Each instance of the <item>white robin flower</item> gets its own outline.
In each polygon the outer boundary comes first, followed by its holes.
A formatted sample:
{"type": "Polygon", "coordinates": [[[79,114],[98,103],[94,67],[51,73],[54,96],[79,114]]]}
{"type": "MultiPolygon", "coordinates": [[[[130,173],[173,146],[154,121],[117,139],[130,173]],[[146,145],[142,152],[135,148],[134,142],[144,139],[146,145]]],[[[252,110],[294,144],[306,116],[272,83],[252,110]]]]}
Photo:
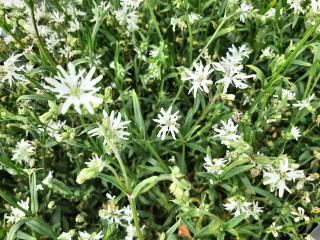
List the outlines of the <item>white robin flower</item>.
{"type": "Polygon", "coordinates": [[[244,67],[241,62],[246,58],[248,58],[250,52],[244,43],[238,50],[235,46],[230,47],[226,57],[222,57],[220,62],[213,62],[212,64],[214,69],[222,73],[223,74],[223,78],[217,81],[216,84],[220,83],[224,84],[223,93],[226,93],[229,87],[231,83],[233,85],[237,88],[244,89],[249,87],[245,82],[248,78],[253,78],[257,75],[251,74],[253,75],[248,75],[242,72],[242,70],[244,67]]]}
{"type": "Polygon", "coordinates": [[[100,138],[104,138],[104,140],[103,144],[106,145],[108,144],[108,141],[116,144],[123,140],[127,140],[130,133],[126,131],[127,125],[131,122],[129,121],[122,121],[122,117],[120,112],[116,113],[115,111],[111,111],[110,116],[104,109],[103,111],[103,116],[102,123],[98,124],[98,127],[91,130],[87,133],[91,136],[96,136],[100,138]]]}
{"type": "Polygon", "coordinates": [[[294,217],[294,221],[297,222],[303,221],[307,222],[311,219],[306,215],[305,216],[305,211],[302,207],[298,207],[297,210],[292,211],[291,213],[294,217]]]}
{"type": "Polygon", "coordinates": [[[46,85],[45,88],[57,94],[57,99],[65,99],[61,109],[61,113],[64,114],[67,112],[71,105],[73,105],[76,111],[80,114],[82,114],[80,107],[82,104],[90,114],[94,114],[93,105],[99,105],[103,102],[102,98],[95,96],[95,95],[99,90],[100,88],[94,86],[99,82],[100,82],[103,76],[99,75],[97,78],[93,78],[94,73],[96,69],[93,66],[87,74],[85,74],[85,70],[82,70],[77,73],[75,66],[71,61],[68,65],[68,71],[65,70],[60,66],[57,67],[59,71],[58,75],[53,78],[49,77],[46,77],[45,80],[50,86],[46,85]]]}
{"type": "Polygon", "coordinates": [[[303,170],[296,170],[293,168],[289,167],[288,157],[286,157],[280,161],[279,167],[275,169],[272,165],[268,166],[268,170],[265,170],[263,174],[263,184],[266,185],[270,185],[271,191],[275,191],[276,195],[278,194],[279,197],[282,198],[285,190],[291,193],[290,189],[286,186],[286,181],[294,181],[297,179],[303,178],[304,176],[303,170]]]}
{"type": "Polygon", "coordinates": [[[272,233],[272,234],[275,238],[279,236],[279,232],[282,228],[281,224],[280,226],[279,224],[278,227],[274,221],[268,228],[267,231],[268,233],[272,233]]]}
{"type": "Polygon", "coordinates": [[[308,110],[308,111],[312,111],[313,107],[312,109],[311,103],[312,99],[316,96],[313,94],[306,99],[300,101],[296,101],[298,102],[292,105],[295,107],[298,107],[299,110],[303,110],[304,108],[308,110]]]}
{"type": "Polygon", "coordinates": [[[205,163],[203,165],[205,169],[206,169],[208,173],[217,174],[215,175],[220,175],[223,171],[223,170],[226,166],[229,161],[223,158],[213,159],[211,159],[211,157],[207,155],[204,159],[205,161],[205,163]]]}
{"type": "Polygon", "coordinates": [[[197,64],[194,64],[195,71],[189,70],[191,69],[184,68],[184,70],[187,75],[188,76],[183,76],[182,79],[184,81],[190,81],[190,82],[192,86],[188,93],[190,93],[193,91],[194,98],[195,97],[198,90],[207,93],[209,92],[209,85],[212,85],[212,80],[210,80],[210,74],[215,70],[213,69],[212,69],[210,64],[203,66],[201,62],[197,64]]]}
{"type": "Polygon", "coordinates": [[[32,167],[34,163],[34,159],[32,157],[35,153],[35,147],[33,146],[31,141],[26,140],[22,139],[21,141],[17,143],[13,152],[12,160],[13,160],[21,164],[23,163],[28,164],[32,167]]]}
{"type": "Polygon", "coordinates": [[[240,13],[240,21],[244,23],[246,18],[248,18],[249,14],[252,12],[253,8],[254,7],[250,4],[244,1],[243,1],[240,6],[238,10],[240,13]]]}
{"type": "Polygon", "coordinates": [[[79,236],[78,240],[99,240],[103,238],[103,236],[102,231],[101,231],[97,233],[95,232],[91,233],[91,234],[86,231],[81,232],[80,230],[79,235],[79,236]]]}
{"type": "Polygon", "coordinates": [[[154,119],[152,120],[159,124],[156,126],[160,127],[160,131],[158,132],[157,136],[161,138],[163,141],[168,134],[169,133],[171,133],[172,136],[175,140],[175,134],[178,134],[179,130],[178,131],[179,125],[177,122],[177,121],[179,118],[178,113],[180,112],[176,111],[176,112],[172,114],[171,112],[172,110],[172,106],[170,106],[166,112],[162,107],[161,109],[157,119],[154,119]]]}
{"type": "Polygon", "coordinates": [[[8,57],[6,61],[2,63],[2,66],[0,66],[0,81],[4,83],[7,82],[8,82],[10,87],[12,86],[15,81],[21,81],[21,82],[26,80],[22,72],[24,68],[24,65],[18,67],[18,66],[15,65],[20,61],[19,58],[23,55],[14,53],[12,55],[8,57]]]}
{"type": "Polygon", "coordinates": [[[249,217],[251,214],[251,209],[252,203],[250,202],[245,201],[245,198],[242,196],[236,196],[234,197],[228,198],[228,203],[224,204],[223,204],[226,210],[228,211],[236,217],[243,213],[245,213],[246,217],[249,217]]]}
{"type": "Polygon", "coordinates": [[[297,142],[298,138],[302,137],[301,136],[300,129],[298,127],[294,126],[293,126],[290,131],[291,137],[295,139],[297,142]]]}
{"type": "MultiPolygon", "coordinates": [[[[11,223],[12,224],[16,223],[22,219],[22,218],[26,216],[26,213],[20,209],[11,206],[11,211],[10,215],[6,215],[6,213],[4,217],[7,221],[7,223],[11,223]]],[[[17,203],[21,208],[26,210],[27,212],[29,208],[29,199],[28,197],[25,201],[21,201],[17,203]]]]}
{"type": "Polygon", "coordinates": [[[222,126],[219,130],[219,128],[214,128],[214,132],[215,130],[218,134],[217,133],[216,137],[220,137],[222,145],[223,144],[229,146],[231,141],[232,142],[239,140],[241,138],[237,133],[236,134],[238,125],[234,124],[234,123],[231,118],[226,122],[221,120],[222,126]]]}

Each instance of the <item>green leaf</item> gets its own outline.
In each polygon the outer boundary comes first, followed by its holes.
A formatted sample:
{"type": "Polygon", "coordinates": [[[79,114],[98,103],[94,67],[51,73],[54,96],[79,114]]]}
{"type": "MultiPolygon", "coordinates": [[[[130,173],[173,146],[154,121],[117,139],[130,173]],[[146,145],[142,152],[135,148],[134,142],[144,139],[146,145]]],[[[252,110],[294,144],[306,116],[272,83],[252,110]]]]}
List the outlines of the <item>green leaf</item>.
{"type": "Polygon", "coordinates": [[[18,167],[9,159],[3,156],[0,156],[0,162],[4,167],[5,169],[8,168],[15,170],[16,172],[22,175],[25,175],[26,177],[26,173],[23,170],[18,167]]]}
{"type": "Polygon", "coordinates": [[[282,205],[282,204],[279,200],[279,199],[269,192],[260,188],[256,187],[253,186],[253,191],[254,189],[255,193],[259,194],[265,197],[269,200],[273,202],[277,207],[281,207],[282,205]]]}
{"type": "Polygon", "coordinates": [[[24,100],[28,100],[43,101],[47,102],[49,100],[55,100],[54,98],[48,95],[23,95],[19,97],[16,101],[18,102],[24,100]]]}
{"type": "Polygon", "coordinates": [[[213,39],[216,39],[235,30],[235,27],[233,26],[229,26],[231,27],[227,27],[220,30],[213,39]]]}
{"type": "Polygon", "coordinates": [[[33,237],[30,235],[20,230],[16,233],[16,237],[19,239],[30,240],[38,240],[34,237],[33,237]]]}
{"type": "Polygon", "coordinates": [[[174,234],[174,233],[178,227],[181,223],[181,219],[179,219],[175,224],[166,231],[166,236],[168,237],[173,234],[174,234]]]}
{"type": "Polygon", "coordinates": [[[141,181],[138,185],[137,184],[133,190],[132,195],[133,198],[137,197],[138,195],[143,193],[149,190],[155,185],[157,184],[159,180],[159,176],[153,176],[148,178],[141,181]]]}
{"type": "Polygon", "coordinates": [[[217,236],[221,230],[222,224],[219,220],[218,222],[215,218],[215,220],[212,220],[207,226],[203,228],[198,232],[196,233],[194,237],[197,238],[198,238],[209,236],[213,236],[211,235],[217,236]]]}
{"type": "Polygon", "coordinates": [[[135,122],[142,136],[145,136],[145,124],[142,116],[140,104],[138,97],[135,91],[133,90],[132,89],[131,94],[133,102],[134,114],[135,122]]]}
{"type": "Polygon", "coordinates": [[[26,225],[30,228],[35,232],[36,232],[42,236],[43,237],[48,237],[52,239],[57,239],[57,234],[51,229],[50,225],[49,225],[41,219],[39,218],[34,218],[26,223],[26,225]]]}
{"type": "Polygon", "coordinates": [[[223,172],[221,175],[222,180],[225,180],[230,178],[236,175],[246,171],[254,167],[255,165],[253,164],[249,164],[251,165],[246,165],[233,168],[226,172],[223,172]]]}
{"type": "Polygon", "coordinates": [[[14,240],[16,238],[16,234],[17,232],[21,227],[22,226],[28,221],[30,220],[27,218],[22,218],[11,227],[9,232],[6,238],[6,240],[14,240]]]}
{"type": "Polygon", "coordinates": [[[104,174],[100,173],[99,175],[98,173],[98,177],[103,180],[110,183],[114,186],[118,188],[120,190],[125,193],[127,192],[125,186],[123,186],[123,184],[114,177],[104,174]]]}
{"type": "Polygon", "coordinates": [[[227,222],[225,223],[223,227],[224,227],[224,229],[228,230],[228,229],[236,227],[236,226],[246,218],[246,214],[244,213],[243,213],[238,216],[231,219],[227,222]]]}
{"type": "Polygon", "coordinates": [[[52,179],[49,184],[49,187],[56,192],[57,192],[65,196],[69,196],[73,195],[73,193],[68,186],[64,183],[57,179],[52,179]]]}
{"type": "Polygon", "coordinates": [[[18,205],[16,200],[15,200],[9,195],[4,191],[1,188],[0,190],[0,197],[2,198],[12,206],[19,209],[24,212],[24,213],[29,214],[29,211],[28,211],[20,206],[21,205],[18,205]]]}
{"type": "Polygon", "coordinates": [[[253,65],[246,65],[246,66],[255,72],[257,77],[261,82],[263,84],[264,84],[265,76],[263,72],[257,67],[253,65]]]}
{"type": "Polygon", "coordinates": [[[38,210],[38,201],[37,190],[36,175],[36,171],[35,171],[31,174],[30,178],[32,178],[29,180],[30,184],[29,183],[30,187],[31,205],[31,212],[34,214],[36,214],[38,210]]]}

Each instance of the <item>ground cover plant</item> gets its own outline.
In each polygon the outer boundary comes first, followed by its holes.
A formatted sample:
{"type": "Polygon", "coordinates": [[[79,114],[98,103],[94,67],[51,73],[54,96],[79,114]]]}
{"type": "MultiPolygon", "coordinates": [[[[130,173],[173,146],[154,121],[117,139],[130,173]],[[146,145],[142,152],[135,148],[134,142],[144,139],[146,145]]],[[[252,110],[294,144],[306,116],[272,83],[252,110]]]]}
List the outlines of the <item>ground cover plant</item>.
{"type": "Polygon", "coordinates": [[[92,0],[0,0],[0,187],[0,239],[114,240],[151,239],[167,240],[182,239],[317,239],[315,232],[320,219],[319,161],[320,157],[319,116],[320,41],[320,0],[306,0],[241,1],[233,0],[112,0],[108,1],[92,0]]]}

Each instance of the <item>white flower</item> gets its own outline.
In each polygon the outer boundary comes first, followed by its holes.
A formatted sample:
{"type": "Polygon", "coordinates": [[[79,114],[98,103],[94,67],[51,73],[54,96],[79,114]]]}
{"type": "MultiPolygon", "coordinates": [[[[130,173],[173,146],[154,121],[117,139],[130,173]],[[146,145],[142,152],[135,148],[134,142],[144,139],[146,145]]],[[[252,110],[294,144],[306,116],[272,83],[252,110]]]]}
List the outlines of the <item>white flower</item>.
{"type": "Polygon", "coordinates": [[[205,66],[203,66],[201,62],[198,64],[194,64],[195,71],[192,71],[186,68],[184,68],[184,69],[187,74],[187,76],[183,76],[182,79],[184,81],[189,81],[193,85],[192,86],[188,93],[193,92],[194,97],[196,97],[196,94],[198,90],[203,91],[207,93],[209,92],[209,85],[212,85],[212,80],[209,80],[210,76],[210,74],[215,70],[210,67],[210,63],[205,66]]]}
{"type": "Polygon", "coordinates": [[[170,20],[170,24],[172,27],[174,33],[176,30],[176,26],[178,26],[178,27],[182,32],[187,26],[187,25],[182,19],[178,18],[176,18],[172,17],[170,20]]]}
{"type": "Polygon", "coordinates": [[[49,171],[49,172],[46,178],[42,180],[42,184],[47,185],[50,183],[53,177],[53,171],[49,171]]]}
{"type": "MultiPolygon", "coordinates": [[[[274,9],[276,8],[270,8],[264,15],[264,16],[266,19],[270,18],[274,18],[276,10],[274,9]]],[[[280,14],[282,14],[282,8],[280,11],[280,14]]]]}
{"type": "Polygon", "coordinates": [[[288,0],[287,2],[290,6],[291,10],[292,8],[295,14],[304,13],[305,11],[304,12],[302,5],[301,7],[301,3],[305,0],[288,0]]]}
{"type": "Polygon", "coordinates": [[[304,176],[303,170],[296,170],[292,168],[289,167],[288,159],[289,158],[285,157],[279,162],[279,167],[275,169],[275,168],[271,166],[272,165],[268,166],[268,171],[266,170],[264,171],[263,176],[263,184],[266,185],[270,185],[271,191],[275,191],[276,196],[277,195],[277,191],[280,198],[282,198],[285,190],[291,193],[290,189],[286,186],[286,181],[294,181],[297,179],[303,178],[304,176]]]}
{"type": "Polygon", "coordinates": [[[92,12],[94,16],[92,20],[90,21],[93,22],[98,22],[101,18],[102,17],[103,17],[110,8],[111,7],[110,3],[108,3],[105,1],[101,1],[99,5],[94,1],[93,3],[94,5],[94,9],[93,7],[92,12]]]}
{"type": "Polygon", "coordinates": [[[298,127],[294,126],[293,126],[290,131],[290,133],[293,139],[294,138],[296,140],[298,140],[299,137],[301,137],[300,129],[298,127]]]}
{"type": "Polygon", "coordinates": [[[79,234],[79,238],[77,239],[82,240],[99,240],[103,238],[102,231],[98,232],[99,233],[94,232],[90,234],[87,232],[85,231],[81,232],[80,230],[79,234]]]}
{"type": "MultiPolygon", "coordinates": [[[[11,213],[10,215],[6,215],[6,213],[4,217],[7,221],[7,223],[11,223],[13,224],[19,221],[24,217],[26,216],[26,213],[20,209],[11,206],[11,213]]],[[[26,210],[27,212],[29,208],[29,199],[28,197],[25,201],[21,201],[17,203],[21,208],[26,210]]]]}
{"type": "Polygon", "coordinates": [[[296,104],[293,104],[294,107],[298,107],[299,110],[303,110],[304,108],[310,111],[312,108],[311,103],[312,99],[316,96],[313,94],[306,99],[299,101],[298,100],[296,104]]]}
{"type": "Polygon", "coordinates": [[[113,201],[116,197],[116,196],[109,194],[111,193],[106,193],[106,197],[109,201],[113,201]]]}
{"type": "Polygon", "coordinates": [[[320,12],[320,1],[318,0],[311,0],[311,4],[310,2],[311,9],[314,14],[319,14],[320,12]]]}
{"type": "Polygon", "coordinates": [[[75,230],[73,229],[68,232],[63,232],[60,236],[59,234],[58,240],[72,240],[72,238],[75,234],[75,230]]]}
{"type": "Polygon", "coordinates": [[[99,210],[98,215],[99,213],[99,217],[103,220],[106,220],[108,224],[117,224],[115,225],[121,224],[121,220],[122,215],[118,208],[115,204],[111,202],[109,203],[108,203],[107,207],[99,210]]]}
{"type": "Polygon", "coordinates": [[[172,114],[171,112],[172,110],[172,106],[170,106],[166,112],[162,107],[161,109],[157,119],[153,119],[153,121],[157,122],[159,124],[156,126],[160,127],[160,131],[158,132],[157,137],[161,137],[161,141],[162,139],[163,141],[168,134],[170,132],[173,138],[176,139],[174,134],[178,134],[179,130],[178,131],[179,125],[177,122],[177,121],[179,118],[178,114],[179,112],[178,111],[172,114]]]}
{"type": "Polygon", "coordinates": [[[133,220],[133,216],[131,207],[129,205],[125,207],[123,207],[123,208],[119,210],[119,212],[122,216],[120,220],[125,222],[124,224],[122,223],[124,225],[131,224],[129,223],[133,220]]]}
{"type": "Polygon", "coordinates": [[[246,217],[249,217],[251,213],[251,207],[252,203],[245,201],[245,198],[241,196],[238,196],[234,197],[228,198],[228,203],[224,204],[223,204],[226,210],[228,211],[236,217],[243,213],[245,213],[246,217]]]}
{"type": "Polygon", "coordinates": [[[263,207],[259,207],[258,204],[258,202],[257,201],[253,201],[252,204],[251,212],[250,214],[256,219],[258,219],[261,212],[262,213],[263,211],[263,207]]]}
{"type": "Polygon", "coordinates": [[[49,13],[49,15],[51,19],[52,22],[53,20],[53,22],[61,24],[62,23],[66,20],[64,20],[64,15],[59,12],[60,11],[54,10],[53,12],[49,13]]]}
{"type": "Polygon", "coordinates": [[[46,129],[43,129],[40,125],[38,129],[40,133],[44,133],[46,132],[49,136],[53,138],[58,142],[60,142],[62,140],[60,132],[62,132],[61,131],[65,125],[66,121],[62,121],[58,120],[59,121],[55,121],[51,119],[50,119],[47,124],[47,125],[46,129]]]}
{"type": "Polygon", "coordinates": [[[231,118],[227,122],[223,121],[221,121],[222,125],[223,125],[221,129],[215,128],[213,130],[219,133],[215,136],[221,138],[221,143],[226,145],[229,146],[231,141],[232,142],[239,140],[241,138],[240,136],[236,134],[238,125],[235,125],[231,118]]]}
{"type": "Polygon", "coordinates": [[[268,228],[267,231],[268,233],[272,233],[272,234],[275,238],[279,236],[278,232],[282,229],[282,227],[280,224],[278,227],[274,221],[268,228]]]}
{"type": "Polygon", "coordinates": [[[89,160],[91,161],[84,163],[86,164],[88,168],[93,168],[98,169],[99,172],[101,172],[106,165],[103,159],[102,160],[102,156],[98,157],[98,155],[97,154],[93,154],[93,157],[89,160]]]}
{"type": "Polygon", "coordinates": [[[206,172],[219,175],[223,172],[223,170],[229,161],[223,158],[213,159],[211,159],[211,157],[207,155],[204,159],[205,161],[205,163],[203,164],[204,168],[208,171],[206,172]]]}
{"type": "Polygon", "coordinates": [[[298,206],[297,211],[295,210],[290,213],[295,216],[294,219],[295,222],[303,221],[307,222],[311,219],[309,217],[305,215],[305,210],[303,208],[299,207],[298,206]]]}
{"type": "Polygon", "coordinates": [[[234,85],[237,88],[244,89],[250,87],[244,81],[249,78],[254,78],[255,76],[254,74],[250,75],[246,75],[245,73],[241,72],[244,66],[241,63],[244,59],[249,57],[250,50],[245,46],[247,45],[243,45],[238,49],[234,46],[231,47],[226,55],[226,57],[222,57],[220,62],[214,62],[212,63],[215,70],[222,72],[223,78],[217,81],[216,84],[221,82],[224,86],[223,93],[226,93],[228,88],[230,84],[234,85]]]}
{"type": "Polygon", "coordinates": [[[126,28],[126,34],[128,35],[133,32],[137,30],[138,30],[138,8],[142,1],[143,0],[130,1],[132,0],[123,0],[119,2],[121,6],[118,10],[113,11],[114,14],[119,24],[126,28]]]}
{"type": "Polygon", "coordinates": [[[4,61],[0,67],[0,73],[1,71],[4,75],[1,74],[0,77],[1,75],[0,81],[4,83],[8,81],[10,88],[14,82],[17,81],[24,81],[26,80],[23,74],[20,73],[23,71],[24,67],[23,65],[18,67],[17,68],[16,63],[20,61],[19,58],[23,55],[14,53],[12,55],[8,57],[8,58],[5,62],[4,61]]]}
{"type": "Polygon", "coordinates": [[[35,148],[36,147],[32,146],[32,142],[27,140],[22,139],[21,141],[17,143],[13,152],[12,160],[13,160],[21,164],[22,164],[23,161],[25,164],[29,164],[28,163],[32,166],[33,164],[31,163],[35,160],[32,159],[32,157],[35,153],[35,148]]]}
{"type": "Polygon", "coordinates": [[[189,21],[191,24],[192,24],[200,19],[200,15],[197,14],[193,12],[192,12],[188,15],[189,21]]]}
{"type": "Polygon", "coordinates": [[[273,59],[275,56],[275,54],[272,48],[268,47],[264,49],[262,49],[262,55],[260,55],[260,59],[266,58],[269,59],[273,59]]]}
{"type": "Polygon", "coordinates": [[[0,5],[2,5],[2,4],[6,7],[10,7],[10,8],[14,7],[19,8],[24,8],[25,6],[25,4],[23,0],[0,0],[0,5]]]}
{"type": "Polygon", "coordinates": [[[304,239],[305,240],[315,240],[317,239],[313,238],[309,233],[304,239]]]}
{"type": "Polygon", "coordinates": [[[243,1],[240,6],[238,10],[240,13],[240,21],[244,23],[245,21],[245,20],[253,9],[253,6],[250,4],[244,1],[243,1]]]}
{"type": "Polygon", "coordinates": [[[130,224],[129,223],[126,227],[126,234],[127,234],[125,238],[125,240],[132,240],[136,239],[136,233],[134,225],[130,224]]]}
{"type": "Polygon", "coordinates": [[[122,140],[127,140],[129,135],[131,134],[126,131],[127,125],[131,122],[129,121],[122,121],[121,117],[122,117],[120,112],[116,113],[115,111],[111,111],[110,117],[104,109],[103,112],[103,116],[102,123],[97,125],[99,126],[99,127],[92,129],[87,133],[91,136],[96,136],[104,138],[104,140],[103,144],[105,145],[110,141],[116,143],[122,140]]]}
{"type": "Polygon", "coordinates": [[[99,105],[104,101],[100,98],[93,95],[101,88],[95,86],[104,76],[100,75],[96,78],[92,79],[95,71],[95,67],[92,67],[88,73],[84,76],[86,70],[81,70],[78,74],[76,71],[75,66],[71,61],[68,65],[68,72],[66,71],[60,66],[57,67],[59,71],[58,75],[53,78],[48,77],[44,79],[50,86],[44,86],[48,89],[57,94],[57,98],[59,99],[63,98],[66,99],[62,107],[61,112],[63,115],[67,112],[71,105],[74,105],[76,111],[80,114],[83,114],[79,106],[83,104],[90,114],[93,114],[94,112],[92,105],[99,105]]]}
{"type": "Polygon", "coordinates": [[[293,100],[295,99],[295,93],[287,89],[282,89],[282,96],[281,94],[282,99],[293,100]]]}

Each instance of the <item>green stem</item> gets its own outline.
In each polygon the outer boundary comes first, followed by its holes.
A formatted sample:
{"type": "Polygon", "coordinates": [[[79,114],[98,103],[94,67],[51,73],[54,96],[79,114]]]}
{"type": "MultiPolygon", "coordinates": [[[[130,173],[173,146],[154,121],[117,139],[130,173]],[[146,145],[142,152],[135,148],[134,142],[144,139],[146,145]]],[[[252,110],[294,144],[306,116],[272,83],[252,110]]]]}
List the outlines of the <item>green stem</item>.
{"type": "Polygon", "coordinates": [[[136,199],[134,199],[129,196],[129,200],[130,206],[132,210],[134,223],[138,239],[141,240],[143,240],[143,237],[139,223],[139,221],[136,207],[135,200],[136,199]]]}
{"type": "Polygon", "coordinates": [[[158,36],[161,41],[164,41],[162,34],[160,30],[160,28],[157,20],[153,10],[150,5],[151,4],[147,3],[147,6],[149,10],[152,20],[153,23],[156,29],[158,36]]]}
{"type": "Polygon", "coordinates": [[[56,64],[57,65],[54,59],[49,53],[47,49],[46,49],[41,37],[38,31],[38,30],[35,17],[34,10],[34,5],[33,0],[29,6],[30,8],[32,22],[35,32],[36,36],[38,40],[38,46],[40,50],[45,56],[49,62],[52,67],[56,68],[56,64]]]}
{"type": "MultiPolygon", "coordinates": [[[[130,205],[132,212],[134,220],[134,223],[137,235],[139,240],[143,240],[143,238],[141,230],[139,223],[137,211],[135,201],[136,200],[132,198],[128,192],[125,194],[127,194],[130,205]]],[[[111,146],[112,150],[113,151],[120,166],[120,168],[124,177],[125,183],[127,190],[131,190],[130,182],[128,178],[125,166],[117,149],[113,143],[109,142],[108,144],[111,146]]]]}
{"type": "Polygon", "coordinates": [[[234,15],[232,15],[228,17],[224,17],[218,26],[214,33],[209,40],[205,46],[201,51],[197,58],[196,58],[194,62],[198,62],[200,58],[208,48],[211,44],[213,41],[217,36],[220,31],[220,30],[224,24],[229,18],[233,16],[234,15]]]}
{"type": "Polygon", "coordinates": [[[185,18],[186,16],[188,31],[189,36],[189,40],[188,57],[188,63],[190,67],[192,67],[193,51],[193,41],[192,30],[192,26],[189,20],[188,12],[189,4],[188,6],[188,1],[185,1],[186,7],[185,18]]]}

